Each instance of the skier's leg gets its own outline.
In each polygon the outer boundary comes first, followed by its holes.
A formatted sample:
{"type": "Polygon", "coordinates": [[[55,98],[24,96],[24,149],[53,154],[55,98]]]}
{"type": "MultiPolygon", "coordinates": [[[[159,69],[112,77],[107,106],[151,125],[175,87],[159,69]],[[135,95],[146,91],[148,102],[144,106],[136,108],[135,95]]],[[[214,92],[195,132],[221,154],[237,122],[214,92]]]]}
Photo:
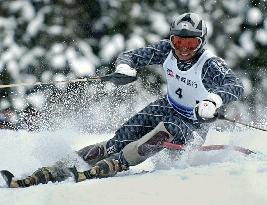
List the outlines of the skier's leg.
{"type": "Polygon", "coordinates": [[[101,178],[113,176],[118,172],[124,171],[129,169],[129,166],[133,166],[138,164],[144,161],[149,157],[162,150],[163,148],[162,143],[165,141],[172,141],[173,138],[164,127],[163,122],[162,122],[157,126],[150,132],[138,140],[128,144],[124,148],[121,152],[111,156],[110,157],[100,161],[94,166],[90,169],[86,171],[82,172],[77,172],[76,168],[72,168],[71,170],[75,176],[75,180],[78,182],[88,179],[97,178],[101,178]]]}
{"type": "Polygon", "coordinates": [[[93,145],[88,146],[83,148],[76,153],[81,157],[88,163],[92,166],[97,162],[110,156],[110,155],[118,153],[128,144],[139,139],[152,130],[162,121],[162,117],[167,113],[173,112],[173,108],[171,108],[166,99],[167,98],[162,98],[152,103],[147,106],[142,110],[135,115],[122,125],[122,127],[115,132],[115,136],[111,139],[107,141],[93,145]]]}
{"type": "Polygon", "coordinates": [[[164,126],[163,122],[160,122],[152,131],[148,133],[138,140],[131,143],[130,143],[124,147],[121,154],[127,162],[128,166],[134,166],[141,163],[156,153],[160,151],[164,148],[162,145],[165,141],[171,142],[173,140],[173,136],[168,132],[164,126]]]}
{"type": "Polygon", "coordinates": [[[202,124],[198,124],[200,123],[187,119],[183,118],[180,116],[175,115],[173,116],[168,116],[164,117],[164,125],[169,132],[174,138],[172,142],[173,143],[178,144],[182,144],[187,145],[192,143],[196,143],[196,137],[197,139],[199,144],[203,144],[206,138],[207,133],[210,125],[202,124]]]}
{"type": "Polygon", "coordinates": [[[130,166],[134,166],[143,162],[148,158],[160,151],[164,148],[162,145],[165,141],[174,143],[187,145],[195,142],[195,138],[198,138],[197,145],[203,144],[208,130],[208,127],[200,125],[188,120],[181,118],[181,116],[173,115],[163,117],[164,121],[159,123],[152,131],[148,133],[138,140],[137,140],[126,145],[121,151],[121,152],[115,155],[114,158],[120,166],[128,167],[130,166]]]}
{"type": "Polygon", "coordinates": [[[92,168],[86,171],[80,172],[79,173],[75,167],[71,168],[70,169],[70,170],[73,174],[76,182],[80,182],[86,180],[86,179],[101,178],[109,177],[113,176],[118,172],[125,171],[129,169],[129,167],[123,164],[122,164],[117,160],[115,158],[116,155],[112,155],[109,157],[105,159],[101,160],[95,164],[92,168]]]}
{"type": "Polygon", "coordinates": [[[115,132],[115,136],[111,139],[107,141],[107,152],[111,154],[112,153],[118,153],[128,144],[138,140],[151,131],[161,122],[163,121],[164,116],[169,115],[175,111],[169,104],[166,97],[154,101],[148,105],[142,110],[137,113],[126,122],[115,132]]]}
{"type": "Polygon", "coordinates": [[[138,140],[128,144],[122,150],[119,154],[114,157],[121,164],[128,166],[134,166],[143,162],[148,158],[152,156],[163,149],[164,147],[162,146],[163,142],[170,142],[178,144],[188,145],[192,143],[198,143],[193,146],[198,146],[204,143],[204,139],[207,133],[207,129],[203,127],[201,131],[199,126],[180,118],[176,116],[169,116],[164,118],[164,122],[160,122],[157,127],[138,140]],[[195,140],[196,136],[198,138],[196,142],[195,140]]]}
{"type": "MultiPolygon", "coordinates": [[[[82,181],[86,179],[107,177],[109,176],[113,176],[118,172],[125,170],[144,161],[149,157],[163,149],[161,145],[163,141],[171,141],[172,143],[187,144],[193,141],[195,136],[201,133],[201,127],[197,122],[196,124],[192,121],[185,119],[180,116],[170,107],[165,99],[162,99],[151,104],[132,118],[120,129],[116,133],[115,137],[108,141],[107,142],[107,152],[109,153],[108,149],[115,150],[114,155],[99,162],[89,170],[83,172],[79,172],[75,169],[72,169],[77,181],[82,181]]],[[[203,138],[204,140],[206,133],[206,128],[204,133],[203,138]]]]}
{"type": "Polygon", "coordinates": [[[69,169],[70,168],[65,167],[63,163],[61,162],[57,162],[54,166],[48,167],[44,167],[40,168],[31,175],[23,179],[15,179],[13,175],[13,174],[6,170],[1,171],[1,173],[7,184],[10,188],[28,187],[34,185],[43,184],[47,184],[49,181],[54,182],[58,182],[63,181],[69,177],[73,176],[72,175],[69,169]]]}

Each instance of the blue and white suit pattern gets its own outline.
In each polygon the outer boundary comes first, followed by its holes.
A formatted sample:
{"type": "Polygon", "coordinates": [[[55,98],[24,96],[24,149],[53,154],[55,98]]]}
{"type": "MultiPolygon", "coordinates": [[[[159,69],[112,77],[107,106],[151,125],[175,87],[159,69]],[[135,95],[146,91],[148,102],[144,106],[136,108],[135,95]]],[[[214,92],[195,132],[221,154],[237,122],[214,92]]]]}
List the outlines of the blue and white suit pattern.
{"type": "MultiPolygon", "coordinates": [[[[107,150],[109,154],[120,152],[127,144],[139,139],[158,125],[162,120],[167,131],[174,136],[173,143],[185,144],[189,141],[192,140],[196,133],[205,140],[209,125],[208,123],[200,123],[192,116],[192,108],[197,103],[196,101],[204,100],[208,92],[215,93],[221,97],[224,105],[236,100],[240,98],[243,94],[244,89],[240,81],[226,64],[223,59],[211,54],[204,49],[199,51],[190,63],[183,62],[175,58],[175,53],[170,44],[169,40],[162,40],[146,47],[122,53],[117,59],[116,64],[127,64],[131,67],[137,69],[141,69],[146,66],[151,65],[161,65],[166,73],[168,92],[166,96],[151,103],[146,107],[131,118],[117,130],[114,137],[107,142],[107,150]],[[186,89],[191,92],[191,96],[196,96],[184,100],[180,100],[178,94],[184,95],[186,92],[180,93],[179,88],[186,89]],[[197,93],[197,86],[201,93],[197,93]],[[173,84],[176,90],[172,89],[173,84]],[[195,70],[195,75],[191,76],[195,70]],[[188,107],[188,113],[185,112],[188,107]]],[[[123,154],[118,154],[118,160],[123,161],[120,157],[123,154]]]]}

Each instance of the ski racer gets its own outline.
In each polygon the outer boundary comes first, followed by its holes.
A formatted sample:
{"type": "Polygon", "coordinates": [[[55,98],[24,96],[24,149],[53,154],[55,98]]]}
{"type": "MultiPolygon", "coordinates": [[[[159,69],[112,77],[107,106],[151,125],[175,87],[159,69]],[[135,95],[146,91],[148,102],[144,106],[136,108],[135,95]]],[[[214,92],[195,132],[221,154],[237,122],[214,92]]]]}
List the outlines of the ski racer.
{"type": "Polygon", "coordinates": [[[186,145],[193,141],[195,137],[201,137],[203,144],[207,133],[212,122],[216,120],[218,109],[233,101],[240,99],[243,94],[243,87],[240,81],[224,61],[204,48],[207,36],[207,30],[205,22],[200,16],[194,13],[186,13],[177,17],[172,23],[170,29],[170,38],[157,42],[146,47],[133,50],[122,53],[116,60],[116,69],[114,73],[110,75],[110,80],[117,84],[126,84],[135,81],[137,77],[137,70],[149,65],[161,65],[166,75],[167,87],[167,92],[166,96],[151,103],[127,121],[115,132],[115,136],[111,139],[97,144],[86,146],[77,152],[80,157],[91,165],[90,170],[78,172],[75,167],[70,168],[58,164],[54,166],[40,168],[30,176],[23,179],[15,179],[12,173],[6,170],[1,171],[2,175],[5,179],[9,187],[26,187],[42,183],[45,184],[49,182],[62,181],[69,177],[74,177],[77,183],[87,179],[100,178],[114,176],[115,174],[124,170],[128,170],[130,166],[135,166],[163,149],[162,142],[168,142],[186,145]]]}

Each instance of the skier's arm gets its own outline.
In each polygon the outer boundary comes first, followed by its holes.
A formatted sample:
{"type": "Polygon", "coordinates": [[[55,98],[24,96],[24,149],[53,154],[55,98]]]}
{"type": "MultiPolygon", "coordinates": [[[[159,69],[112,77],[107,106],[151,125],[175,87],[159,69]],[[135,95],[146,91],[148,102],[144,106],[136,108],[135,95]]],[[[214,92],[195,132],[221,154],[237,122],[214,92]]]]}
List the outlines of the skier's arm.
{"type": "Polygon", "coordinates": [[[227,104],[233,101],[240,99],[243,95],[244,89],[240,81],[226,64],[221,58],[215,57],[210,59],[204,64],[202,74],[202,81],[205,87],[210,93],[207,99],[197,104],[194,111],[196,116],[199,121],[204,122],[211,122],[215,120],[217,116],[216,114],[218,109],[223,105],[227,104]]]}
{"type": "Polygon", "coordinates": [[[227,104],[233,101],[235,101],[241,98],[244,92],[244,90],[243,86],[241,82],[236,76],[233,72],[221,58],[216,57],[209,60],[205,63],[203,70],[202,76],[202,80],[204,85],[209,91],[218,95],[222,98],[223,104],[227,104]]]}
{"type": "Polygon", "coordinates": [[[116,68],[115,72],[108,76],[109,78],[108,80],[113,82],[113,83],[121,85],[126,84],[132,82],[136,80],[136,69],[144,67],[148,65],[163,64],[171,49],[171,48],[170,44],[168,40],[162,40],[156,43],[155,43],[143,48],[139,48],[131,51],[124,52],[118,56],[118,57],[115,63],[116,67],[116,68]]]}
{"type": "Polygon", "coordinates": [[[124,52],[117,57],[116,64],[115,62],[116,67],[121,64],[126,64],[135,69],[144,67],[148,65],[163,64],[163,63],[167,57],[171,49],[171,44],[170,46],[169,40],[162,40],[156,43],[155,43],[143,48],[139,48],[131,51],[124,52]]]}

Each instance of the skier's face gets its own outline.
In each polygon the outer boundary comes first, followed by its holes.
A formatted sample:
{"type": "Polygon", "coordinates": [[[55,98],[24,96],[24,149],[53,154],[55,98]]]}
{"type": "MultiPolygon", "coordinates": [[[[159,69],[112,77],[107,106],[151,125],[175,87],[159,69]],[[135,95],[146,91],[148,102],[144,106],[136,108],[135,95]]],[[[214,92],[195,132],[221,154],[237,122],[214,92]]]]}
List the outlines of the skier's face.
{"type": "Polygon", "coordinates": [[[197,51],[200,47],[202,42],[200,38],[196,37],[189,38],[185,38],[173,35],[170,38],[172,46],[175,50],[175,54],[177,55],[179,59],[183,61],[187,61],[191,59],[196,53],[197,51]]]}

